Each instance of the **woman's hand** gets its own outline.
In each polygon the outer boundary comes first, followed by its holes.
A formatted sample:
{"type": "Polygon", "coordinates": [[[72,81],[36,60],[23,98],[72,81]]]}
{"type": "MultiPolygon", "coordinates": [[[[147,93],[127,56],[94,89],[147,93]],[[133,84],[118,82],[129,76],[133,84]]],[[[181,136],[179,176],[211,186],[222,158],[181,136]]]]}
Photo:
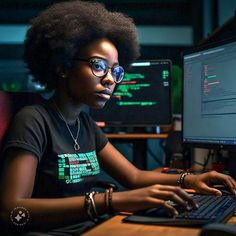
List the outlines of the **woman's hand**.
{"type": "Polygon", "coordinates": [[[222,174],[218,172],[214,171],[210,171],[199,175],[188,175],[185,177],[184,184],[187,188],[191,188],[195,190],[199,193],[206,194],[212,194],[217,196],[221,196],[222,194],[220,190],[213,187],[213,185],[220,184],[222,184],[228,188],[233,193],[231,194],[236,194],[236,183],[234,179],[228,175],[222,174]]]}
{"type": "Polygon", "coordinates": [[[148,187],[128,191],[113,193],[113,206],[114,210],[119,211],[136,211],[154,207],[160,207],[164,208],[172,215],[177,215],[178,213],[176,209],[169,203],[173,202],[178,205],[181,205],[187,209],[197,208],[198,207],[189,194],[184,190],[179,187],[162,185],[153,185],[148,187]]]}

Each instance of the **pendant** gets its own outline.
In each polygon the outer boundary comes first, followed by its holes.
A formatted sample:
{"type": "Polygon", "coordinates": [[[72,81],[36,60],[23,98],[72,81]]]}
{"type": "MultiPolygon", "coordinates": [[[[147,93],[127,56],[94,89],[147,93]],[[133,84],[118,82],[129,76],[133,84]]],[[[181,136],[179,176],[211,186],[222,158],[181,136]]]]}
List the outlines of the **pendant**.
{"type": "Polygon", "coordinates": [[[74,147],[73,145],[74,149],[74,150],[78,151],[80,148],[79,143],[78,145],[77,141],[74,141],[74,147]]]}

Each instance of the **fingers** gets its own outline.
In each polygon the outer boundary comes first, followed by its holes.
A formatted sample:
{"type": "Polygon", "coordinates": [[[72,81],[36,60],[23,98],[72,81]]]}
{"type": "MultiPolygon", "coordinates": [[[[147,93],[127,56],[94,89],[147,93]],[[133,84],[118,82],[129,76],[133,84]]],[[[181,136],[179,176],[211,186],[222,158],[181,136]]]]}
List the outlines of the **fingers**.
{"type": "Polygon", "coordinates": [[[199,193],[209,195],[214,195],[219,197],[222,196],[222,193],[219,189],[207,186],[206,184],[202,184],[202,186],[201,190],[198,191],[199,193]]]}
{"type": "MultiPolygon", "coordinates": [[[[236,195],[236,183],[234,179],[228,175],[222,174],[215,171],[213,171],[209,173],[209,178],[211,178],[217,180],[217,182],[223,183],[224,185],[224,186],[228,187],[231,192],[231,193],[236,195]]],[[[215,191],[218,189],[214,189],[215,191]]],[[[209,188],[212,189],[214,188],[209,188]]]]}
{"type": "Polygon", "coordinates": [[[213,171],[206,173],[202,174],[202,178],[200,174],[200,181],[203,183],[200,183],[200,187],[198,192],[200,192],[206,194],[213,194],[217,196],[221,196],[222,194],[222,193],[219,189],[208,186],[210,182],[211,183],[220,183],[229,188],[229,189],[232,194],[236,194],[236,184],[235,180],[228,175],[222,174],[215,171],[213,171]]]}
{"type": "Polygon", "coordinates": [[[160,207],[164,208],[172,215],[177,215],[178,213],[176,206],[182,206],[179,208],[184,208],[188,210],[199,207],[196,203],[188,193],[184,190],[179,187],[162,185],[154,185],[147,187],[129,191],[126,192],[125,202],[125,208],[131,211],[135,211],[149,208],[153,208],[160,207]],[[128,201],[130,204],[126,204],[128,201]]]}
{"type": "Polygon", "coordinates": [[[236,184],[234,180],[229,176],[226,176],[225,178],[224,185],[229,187],[230,191],[234,194],[236,195],[236,184]]]}
{"type": "Polygon", "coordinates": [[[155,198],[152,203],[156,206],[158,206],[164,208],[169,214],[170,215],[176,215],[180,214],[178,212],[172,204],[173,202],[169,200],[164,200],[155,198]]]}
{"type": "Polygon", "coordinates": [[[170,215],[178,215],[179,214],[177,210],[169,203],[171,201],[167,200],[169,201],[163,201],[162,203],[162,207],[166,209],[170,215]]]}
{"type": "Polygon", "coordinates": [[[159,198],[166,200],[170,200],[172,201],[172,207],[176,206],[174,205],[179,205],[184,207],[185,209],[189,210],[193,208],[198,208],[198,206],[197,204],[187,192],[182,189],[178,187],[170,186],[160,186],[156,192],[156,196],[154,197],[161,199],[159,198]],[[174,201],[175,204],[173,204],[174,201]]]}
{"type": "Polygon", "coordinates": [[[198,208],[198,206],[197,204],[189,194],[183,189],[179,187],[168,186],[164,186],[171,191],[173,191],[175,194],[170,199],[181,205],[186,207],[187,208],[198,208]]]}

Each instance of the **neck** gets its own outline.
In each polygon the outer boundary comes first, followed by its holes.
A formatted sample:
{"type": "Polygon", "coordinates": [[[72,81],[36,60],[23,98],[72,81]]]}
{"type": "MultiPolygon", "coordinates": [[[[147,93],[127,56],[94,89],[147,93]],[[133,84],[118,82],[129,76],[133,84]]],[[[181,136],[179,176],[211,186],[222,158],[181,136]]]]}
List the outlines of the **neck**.
{"type": "Polygon", "coordinates": [[[54,104],[52,104],[56,110],[59,110],[61,114],[64,118],[67,123],[70,124],[74,124],[78,118],[80,113],[82,109],[82,105],[81,104],[77,104],[71,99],[67,97],[57,96],[57,94],[55,94],[52,99],[54,104]]]}

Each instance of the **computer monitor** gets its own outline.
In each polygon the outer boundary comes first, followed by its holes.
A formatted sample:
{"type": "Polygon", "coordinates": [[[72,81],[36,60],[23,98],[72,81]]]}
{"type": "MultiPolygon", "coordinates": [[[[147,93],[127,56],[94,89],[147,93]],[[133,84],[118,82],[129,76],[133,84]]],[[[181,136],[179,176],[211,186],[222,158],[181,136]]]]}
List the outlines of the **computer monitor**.
{"type": "Polygon", "coordinates": [[[184,52],[183,53],[183,115],[182,113],[183,121],[182,125],[183,133],[183,142],[197,147],[216,148],[214,149],[234,148],[236,144],[236,38],[226,40],[197,47],[184,52]]]}
{"type": "Polygon", "coordinates": [[[126,71],[125,76],[122,82],[118,84],[110,100],[106,104],[104,108],[99,110],[92,110],[91,114],[94,120],[98,122],[98,124],[102,124],[106,126],[126,127],[128,126],[137,127],[158,126],[170,124],[172,116],[171,101],[171,88],[172,64],[170,60],[143,60],[141,61],[137,61],[132,64],[130,70],[126,71]]]}

